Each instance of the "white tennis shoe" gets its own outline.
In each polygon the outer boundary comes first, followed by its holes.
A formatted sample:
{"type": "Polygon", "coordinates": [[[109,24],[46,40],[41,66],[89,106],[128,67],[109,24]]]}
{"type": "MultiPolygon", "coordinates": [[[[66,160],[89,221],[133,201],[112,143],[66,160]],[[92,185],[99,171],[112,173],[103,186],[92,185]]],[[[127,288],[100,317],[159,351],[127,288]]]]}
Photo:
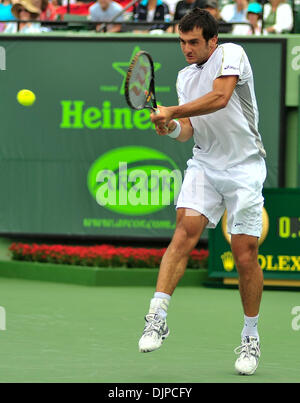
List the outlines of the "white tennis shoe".
{"type": "Polygon", "coordinates": [[[252,336],[247,336],[242,339],[241,345],[234,350],[235,353],[239,355],[235,363],[235,368],[238,373],[244,375],[252,375],[256,370],[258,366],[260,355],[260,346],[259,342],[257,338],[252,336]]]}
{"type": "Polygon", "coordinates": [[[145,318],[145,322],[146,321],[142,336],[139,341],[139,351],[144,353],[153,351],[161,347],[163,342],[169,335],[169,330],[166,321],[156,314],[149,313],[145,318]]]}

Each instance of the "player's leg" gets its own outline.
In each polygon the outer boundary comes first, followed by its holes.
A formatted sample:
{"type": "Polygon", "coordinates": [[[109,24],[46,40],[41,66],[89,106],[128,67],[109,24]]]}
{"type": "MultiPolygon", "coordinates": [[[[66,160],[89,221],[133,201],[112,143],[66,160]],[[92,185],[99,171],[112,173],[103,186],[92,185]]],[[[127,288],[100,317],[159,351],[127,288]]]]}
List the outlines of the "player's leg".
{"type": "Polygon", "coordinates": [[[258,263],[258,240],[261,235],[262,227],[262,212],[264,199],[262,193],[263,184],[266,176],[266,169],[264,159],[257,157],[252,157],[245,163],[229,169],[229,175],[226,185],[226,189],[225,200],[228,212],[227,221],[228,226],[227,230],[231,235],[231,246],[237,269],[239,276],[239,286],[244,314],[244,324],[241,336],[241,345],[235,351],[240,355],[235,364],[236,369],[240,373],[249,375],[254,373],[257,367],[260,354],[260,341],[257,326],[263,287],[263,276],[262,271],[258,263]]]}
{"type": "Polygon", "coordinates": [[[241,345],[235,350],[239,357],[236,361],[235,367],[238,372],[242,374],[249,375],[253,374],[258,366],[260,354],[260,349],[258,329],[258,321],[259,311],[263,288],[263,277],[262,270],[258,262],[258,238],[253,236],[239,234],[231,236],[231,245],[239,277],[239,289],[241,297],[244,314],[244,325],[241,336],[241,345]]]}
{"type": "Polygon", "coordinates": [[[187,164],[188,165],[177,203],[177,219],[175,232],[171,242],[163,258],[161,263],[154,296],[151,300],[150,305],[149,312],[146,316],[146,323],[142,337],[139,342],[139,348],[141,352],[153,351],[161,346],[163,340],[168,336],[169,332],[166,321],[168,306],[172,295],[180,279],[183,275],[185,271],[190,253],[196,245],[203,231],[206,226],[212,228],[216,226],[224,211],[223,199],[219,192],[214,188],[213,180],[208,179],[205,169],[197,160],[190,159],[187,164]]]}
{"type": "Polygon", "coordinates": [[[190,252],[194,249],[208,221],[206,217],[192,210],[183,208],[177,209],[177,220],[176,229],[171,242],[166,251],[161,262],[156,288],[156,292],[150,303],[149,311],[145,318],[146,321],[142,337],[139,341],[139,352],[149,352],[158,349],[169,334],[169,330],[166,321],[167,311],[170,298],[184,273],[186,268],[190,252]]]}
{"type": "Polygon", "coordinates": [[[164,255],[161,263],[156,287],[156,291],[172,295],[179,281],[184,274],[190,253],[195,247],[209,220],[203,215],[191,209],[179,208],[177,211],[177,221],[175,233],[164,255]]]}
{"type": "Polygon", "coordinates": [[[232,251],[239,276],[239,288],[244,312],[247,317],[254,317],[258,315],[263,289],[263,275],[262,270],[258,262],[258,238],[253,236],[241,234],[232,234],[231,239],[231,243],[232,251]]]}

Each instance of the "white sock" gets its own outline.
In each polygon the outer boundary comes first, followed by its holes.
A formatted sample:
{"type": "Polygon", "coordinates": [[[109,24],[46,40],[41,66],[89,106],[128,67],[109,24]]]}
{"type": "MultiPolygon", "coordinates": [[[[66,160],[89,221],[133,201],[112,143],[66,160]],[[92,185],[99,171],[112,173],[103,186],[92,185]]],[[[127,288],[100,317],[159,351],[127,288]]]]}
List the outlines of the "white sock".
{"type": "Polygon", "coordinates": [[[169,303],[171,296],[167,294],[160,292],[155,292],[154,297],[151,299],[149,313],[154,313],[158,315],[164,320],[166,319],[167,315],[167,311],[169,303]]]}
{"type": "Polygon", "coordinates": [[[259,341],[258,326],[258,321],[259,315],[258,315],[254,317],[249,317],[245,315],[244,316],[244,325],[241,336],[242,338],[248,336],[252,336],[258,338],[259,341]]]}
{"type": "Polygon", "coordinates": [[[155,292],[154,294],[154,298],[160,298],[170,300],[171,298],[172,297],[168,294],[161,292],[155,292]]]}

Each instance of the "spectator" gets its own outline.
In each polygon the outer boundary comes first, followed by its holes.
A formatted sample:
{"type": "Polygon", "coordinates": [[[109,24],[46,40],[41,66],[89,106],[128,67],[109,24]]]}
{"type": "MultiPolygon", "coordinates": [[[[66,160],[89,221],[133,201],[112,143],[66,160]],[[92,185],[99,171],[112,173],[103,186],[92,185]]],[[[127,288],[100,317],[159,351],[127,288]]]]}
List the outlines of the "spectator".
{"type": "Polygon", "coordinates": [[[177,4],[175,10],[174,17],[174,21],[178,21],[189,11],[197,7],[201,8],[205,8],[204,7],[207,1],[205,0],[180,0],[177,4]]]}
{"type": "Polygon", "coordinates": [[[221,10],[221,16],[223,20],[230,23],[247,22],[247,18],[248,0],[234,0],[234,3],[230,4],[226,4],[221,10]]]}
{"type": "Polygon", "coordinates": [[[168,5],[170,13],[170,14],[172,18],[173,19],[175,11],[178,1],[179,0],[164,0],[164,2],[168,5]]]}
{"type": "Polygon", "coordinates": [[[34,0],[34,4],[41,9],[41,11],[40,20],[45,21],[52,21],[56,20],[57,16],[56,11],[56,7],[50,1],[46,0],[34,0]]]}
{"type": "Polygon", "coordinates": [[[262,15],[263,9],[260,3],[253,2],[248,5],[247,14],[247,21],[248,21],[250,25],[242,25],[238,24],[234,26],[232,33],[236,35],[261,35],[262,31],[262,15]]]}
{"type": "MultiPolygon", "coordinates": [[[[118,3],[112,0],[99,0],[89,8],[89,16],[91,21],[108,22],[112,20],[117,14],[123,10],[123,7],[118,3]]],[[[122,24],[109,24],[105,27],[107,32],[120,32],[122,28],[122,24]]],[[[123,16],[121,15],[116,20],[116,22],[123,22],[123,16]]],[[[96,25],[96,31],[98,31],[102,24],[96,25]]]]}
{"type": "Polygon", "coordinates": [[[264,11],[263,15],[264,25],[264,29],[263,34],[273,34],[278,33],[291,32],[294,23],[293,18],[293,13],[291,5],[285,2],[285,0],[270,0],[270,2],[264,5],[264,11]]]}
{"type": "Polygon", "coordinates": [[[169,23],[171,19],[168,5],[161,0],[143,0],[135,7],[134,18],[134,22],[154,22],[154,24],[150,28],[142,32],[149,32],[149,31],[153,33],[158,32],[164,32],[169,27],[169,23]],[[155,23],[155,21],[163,21],[166,23],[155,23]]]}
{"type": "Polygon", "coordinates": [[[231,33],[232,29],[232,25],[224,21],[221,16],[217,0],[206,0],[206,1],[203,7],[205,9],[218,21],[219,25],[219,33],[231,33]]]}
{"type": "MultiPolygon", "coordinates": [[[[261,5],[261,4],[254,2],[250,3],[248,7],[247,18],[251,25],[252,29],[252,34],[257,35],[261,35],[262,31],[262,15],[263,9],[261,5]]],[[[250,35],[250,30],[249,33],[250,35]]]]}
{"type": "MultiPolygon", "coordinates": [[[[12,13],[11,11],[12,5],[10,0],[0,0],[0,21],[9,21],[11,20],[15,20],[15,18],[12,13]]],[[[2,32],[5,28],[5,23],[2,23],[0,22],[0,32],[2,32]]]]}
{"type": "Polygon", "coordinates": [[[29,22],[32,20],[38,20],[41,13],[41,10],[37,7],[29,0],[18,0],[14,2],[11,10],[14,16],[19,20],[24,21],[19,23],[14,22],[7,24],[4,33],[14,33],[18,32],[23,33],[39,33],[43,31],[42,27],[41,27],[40,23],[36,22],[29,22]],[[19,29],[17,28],[19,24],[19,29]]]}

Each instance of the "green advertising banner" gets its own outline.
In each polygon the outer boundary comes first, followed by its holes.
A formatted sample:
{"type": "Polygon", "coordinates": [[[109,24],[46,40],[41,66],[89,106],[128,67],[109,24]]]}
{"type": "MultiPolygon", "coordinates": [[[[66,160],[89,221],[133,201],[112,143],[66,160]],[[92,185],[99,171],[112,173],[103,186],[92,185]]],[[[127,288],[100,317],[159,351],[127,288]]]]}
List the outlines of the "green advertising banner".
{"type": "MultiPolygon", "coordinates": [[[[124,82],[129,63],[134,54],[142,49],[150,52],[154,59],[158,101],[162,104],[169,105],[178,103],[175,86],[178,71],[186,65],[176,38],[122,36],[118,37],[51,35],[42,36],[0,36],[0,95],[1,99],[0,118],[1,124],[0,179],[2,192],[0,214],[0,233],[5,234],[33,234],[145,238],[170,238],[175,228],[175,201],[183,178],[187,160],[192,156],[193,140],[183,144],[155,134],[147,111],[134,111],[128,108],[124,98],[124,82]],[[31,106],[24,106],[17,102],[17,93],[23,89],[28,89],[34,92],[37,101],[31,106]]],[[[238,43],[243,45],[252,63],[256,81],[256,90],[260,113],[260,128],[268,154],[267,162],[269,173],[266,186],[278,186],[282,175],[279,148],[282,133],[280,108],[283,79],[283,41],[252,41],[239,39],[238,43]],[[265,69],[268,60],[272,60],[272,67],[266,76],[265,69]]]]}
{"type": "Polygon", "coordinates": [[[299,104],[298,80],[300,75],[300,35],[289,35],[287,42],[287,62],[286,85],[286,106],[298,106],[299,104]]]}
{"type": "MultiPolygon", "coordinates": [[[[300,251],[299,247],[300,243],[300,189],[264,189],[265,207],[263,218],[263,232],[260,241],[258,260],[264,273],[264,279],[283,280],[300,280],[300,251]]],[[[230,237],[227,232],[225,216],[216,229],[209,232],[210,259],[209,264],[209,276],[221,278],[237,278],[237,273],[230,247],[230,237]]]]}
{"type": "MultiPolygon", "coordinates": [[[[298,170],[298,185],[300,188],[300,109],[298,106],[297,127],[297,142],[298,148],[297,152],[298,170]]],[[[300,92],[300,75],[298,78],[298,92],[300,92]]]]}

